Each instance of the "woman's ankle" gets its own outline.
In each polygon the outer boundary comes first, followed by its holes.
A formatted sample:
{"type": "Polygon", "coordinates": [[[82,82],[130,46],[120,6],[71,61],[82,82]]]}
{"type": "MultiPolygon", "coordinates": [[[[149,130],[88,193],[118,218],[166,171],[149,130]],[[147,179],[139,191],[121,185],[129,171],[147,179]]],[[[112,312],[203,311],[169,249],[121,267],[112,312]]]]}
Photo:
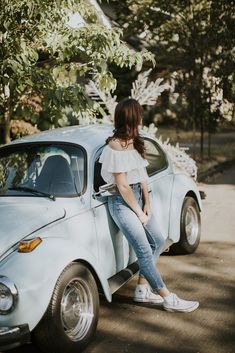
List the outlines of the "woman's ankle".
{"type": "Polygon", "coordinates": [[[137,285],[138,284],[148,284],[148,282],[145,278],[140,276],[138,279],[137,285]]]}
{"type": "Polygon", "coordinates": [[[170,293],[170,291],[165,287],[161,288],[160,290],[156,291],[155,290],[156,294],[158,294],[164,298],[165,297],[169,295],[170,293]]]}

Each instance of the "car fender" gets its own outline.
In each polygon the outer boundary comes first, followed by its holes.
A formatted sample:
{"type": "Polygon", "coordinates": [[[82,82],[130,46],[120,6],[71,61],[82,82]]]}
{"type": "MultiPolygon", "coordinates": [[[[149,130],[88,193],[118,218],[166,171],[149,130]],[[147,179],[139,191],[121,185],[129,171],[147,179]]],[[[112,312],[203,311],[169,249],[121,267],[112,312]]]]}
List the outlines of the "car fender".
{"type": "Polygon", "coordinates": [[[0,315],[0,326],[12,326],[27,323],[31,331],[36,326],[44,314],[47,308],[57,280],[64,269],[70,263],[74,261],[85,261],[88,266],[97,277],[102,287],[107,300],[111,302],[111,294],[108,282],[103,276],[96,258],[87,250],[81,247],[77,248],[73,247],[69,241],[63,238],[43,238],[43,241],[31,253],[20,253],[16,251],[12,253],[0,263],[0,275],[9,277],[15,284],[18,290],[19,296],[18,302],[14,311],[7,315],[0,315]]]}
{"type": "Polygon", "coordinates": [[[199,191],[195,181],[191,178],[184,174],[175,174],[174,176],[172,192],[171,197],[170,216],[169,221],[169,228],[168,232],[170,240],[175,243],[179,241],[180,237],[180,220],[182,207],[185,197],[189,195],[190,196],[194,197],[197,202],[200,213],[202,210],[202,203],[199,191]]]}

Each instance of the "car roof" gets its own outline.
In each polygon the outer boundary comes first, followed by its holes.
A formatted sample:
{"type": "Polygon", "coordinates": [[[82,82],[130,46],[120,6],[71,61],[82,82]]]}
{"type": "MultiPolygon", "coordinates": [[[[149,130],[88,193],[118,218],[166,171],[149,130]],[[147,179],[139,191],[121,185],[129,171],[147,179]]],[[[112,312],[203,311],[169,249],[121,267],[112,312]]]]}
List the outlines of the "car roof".
{"type": "MultiPolygon", "coordinates": [[[[72,143],[76,144],[81,145],[85,148],[90,152],[105,144],[105,141],[108,137],[113,135],[114,126],[110,124],[91,124],[89,125],[78,125],[61,128],[51,129],[53,130],[48,130],[35,134],[26,136],[17,140],[12,141],[9,145],[34,142],[59,142],[72,143]]],[[[143,129],[140,132],[142,136],[149,136],[143,129]]]]}
{"type": "Polygon", "coordinates": [[[107,137],[112,135],[113,126],[110,124],[94,124],[90,125],[78,125],[61,128],[51,129],[53,130],[48,130],[35,134],[26,136],[18,140],[14,140],[11,144],[15,144],[39,142],[57,142],[72,143],[80,145],[91,151],[99,146],[101,146],[104,144],[107,137]]]}

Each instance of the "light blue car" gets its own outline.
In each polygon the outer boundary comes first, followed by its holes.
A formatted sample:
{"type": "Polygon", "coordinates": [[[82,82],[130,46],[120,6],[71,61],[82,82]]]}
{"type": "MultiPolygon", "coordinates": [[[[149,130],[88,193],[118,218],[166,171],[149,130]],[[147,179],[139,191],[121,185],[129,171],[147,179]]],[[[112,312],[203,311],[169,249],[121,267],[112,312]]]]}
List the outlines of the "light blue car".
{"type": "MultiPolygon", "coordinates": [[[[107,205],[108,193],[105,183],[100,174],[101,165],[98,160],[107,137],[112,135],[112,127],[108,125],[92,125],[81,127],[77,126],[57,129],[26,137],[0,148],[0,352],[26,342],[35,341],[42,351],[49,353],[74,353],[82,350],[90,341],[96,329],[99,309],[99,293],[103,293],[107,300],[111,303],[113,293],[131,278],[138,270],[135,253],[110,217],[107,205]]],[[[152,210],[159,221],[162,233],[166,239],[165,250],[170,247],[174,253],[191,253],[196,250],[200,239],[200,214],[202,207],[200,193],[193,179],[180,172],[174,172],[171,160],[158,140],[141,131],[147,151],[150,201],[152,210]]]]}

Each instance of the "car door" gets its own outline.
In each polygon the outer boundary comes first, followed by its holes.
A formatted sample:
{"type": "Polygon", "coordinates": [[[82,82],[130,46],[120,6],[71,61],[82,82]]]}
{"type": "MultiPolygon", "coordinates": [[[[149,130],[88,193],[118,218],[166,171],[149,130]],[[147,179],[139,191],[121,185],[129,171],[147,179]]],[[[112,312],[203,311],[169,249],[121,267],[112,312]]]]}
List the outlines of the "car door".
{"type": "MultiPolygon", "coordinates": [[[[98,244],[100,265],[107,279],[128,266],[128,264],[133,262],[135,258],[134,252],[110,215],[107,203],[107,196],[104,197],[100,196],[94,196],[91,201],[92,205],[91,205],[94,215],[98,244]]],[[[93,163],[93,180],[92,191],[93,195],[100,190],[98,188],[106,183],[102,178],[100,173],[101,169],[101,163],[97,162],[102,151],[100,148],[95,157],[93,163]]]]}
{"type": "Polygon", "coordinates": [[[150,197],[151,207],[154,214],[158,222],[164,238],[168,237],[169,216],[170,212],[171,195],[173,182],[173,174],[169,165],[166,153],[163,150],[159,144],[154,140],[150,138],[145,138],[146,158],[150,164],[147,167],[147,171],[149,176],[149,180],[148,184],[150,197]]]}

